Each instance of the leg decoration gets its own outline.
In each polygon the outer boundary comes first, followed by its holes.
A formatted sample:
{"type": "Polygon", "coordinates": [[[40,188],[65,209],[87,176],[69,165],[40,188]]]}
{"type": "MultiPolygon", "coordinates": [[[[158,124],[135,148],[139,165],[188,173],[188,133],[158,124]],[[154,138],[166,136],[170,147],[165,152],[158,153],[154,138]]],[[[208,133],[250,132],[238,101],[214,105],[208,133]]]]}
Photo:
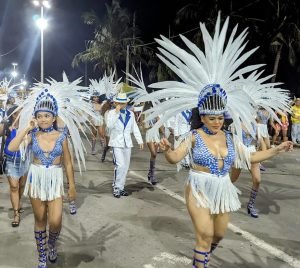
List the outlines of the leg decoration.
{"type": "Polygon", "coordinates": [[[49,231],[49,235],[48,244],[49,251],[48,258],[51,263],[55,263],[57,259],[57,251],[56,242],[59,236],[60,232],[55,232],[49,231]]]}
{"type": "Polygon", "coordinates": [[[103,150],[102,156],[101,157],[101,161],[104,162],[106,157],[106,154],[109,148],[109,146],[105,146],[103,150]]]}
{"type": "Polygon", "coordinates": [[[69,206],[70,214],[73,215],[77,213],[77,207],[75,201],[74,200],[69,202],[69,206]]]}
{"type": "Polygon", "coordinates": [[[204,260],[196,259],[198,258],[194,257],[193,262],[193,267],[195,268],[199,268],[198,263],[200,263],[204,265],[200,267],[207,268],[208,268],[209,258],[209,256],[210,252],[201,252],[194,249],[194,253],[204,256],[204,260]]]}
{"type": "Polygon", "coordinates": [[[42,231],[35,231],[35,237],[37,246],[37,250],[39,255],[39,261],[38,268],[47,268],[47,256],[46,251],[47,253],[46,240],[47,236],[46,235],[46,230],[42,231]]]}
{"type": "Polygon", "coordinates": [[[247,206],[248,214],[250,214],[251,217],[258,218],[258,214],[255,207],[255,201],[258,191],[252,188],[249,201],[247,206]]]}
{"type": "Polygon", "coordinates": [[[156,185],[158,181],[157,181],[155,173],[155,160],[150,160],[150,166],[148,174],[148,180],[152,185],[156,185]]]}

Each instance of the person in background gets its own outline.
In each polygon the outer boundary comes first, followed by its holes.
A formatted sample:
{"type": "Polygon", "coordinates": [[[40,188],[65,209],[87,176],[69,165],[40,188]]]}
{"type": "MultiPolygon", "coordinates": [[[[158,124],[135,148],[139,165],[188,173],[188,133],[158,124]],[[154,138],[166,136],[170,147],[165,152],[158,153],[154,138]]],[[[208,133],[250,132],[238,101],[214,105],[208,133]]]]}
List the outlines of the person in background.
{"type": "Polygon", "coordinates": [[[119,93],[114,99],[115,109],[111,110],[108,112],[106,125],[109,130],[110,134],[109,146],[113,148],[113,159],[115,167],[114,171],[113,190],[113,197],[119,198],[122,196],[128,196],[128,192],[124,188],[126,182],[126,178],[130,163],[131,153],[131,149],[133,145],[131,137],[131,133],[133,133],[141,150],[143,149],[143,142],[141,134],[136,122],[134,115],[132,111],[127,110],[127,104],[129,100],[127,97],[126,93],[119,93]]]}
{"type": "Polygon", "coordinates": [[[298,96],[295,100],[295,104],[291,107],[291,113],[292,111],[291,117],[292,125],[291,132],[291,136],[293,143],[298,144],[300,144],[300,99],[298,96]]]}
{"type": "Polygon", "coordinates": [[[5,107],[6,111],[12,107],[15,106],[15,98],[13,96],[9,96],[7,100],[6,105],[5,107]]]}
{"type": "Polygon", "coordinates": [[[5,125],[4,130],[7,137],[5,143],[4,149],[4,153],[6,160],[6,167],[5,172],[9,183],[10,191],[10,197],[12,206],[14,213],[14,219],[11,223],[12,227],[19,227],[20,221],[20,213],[24,211],[21,204],[21,198],[23,193],[26,180],[26,176],[28,169],[28,160],[22,161],[20,151],[15,151],[13,152],[8,149],[10,142],[14,139],[16,135],[18,130],[18,126],[19,122],[18,117],[20,111],[16,112],[17,106],[12,106],[7,112],[8,119],[5,125]]]}
{"type": "Polygon", "coordinates": [[[97,136],[99,135],[100,140],[104,136],[103,131],[103,117],[101,114],[101,108],[102,106],[100,102],[99,96],[95,95],[94,94],[91,98],[91,102],[93,106],[94,110],[94,111],[97,115],[97,120],[92,120],[93,127],[92,128],[91,127],[93,136],[92,137],[92,149],[91,154],[94,155],[96,154],[96,146],[97,136]]]}
{"type": "Polygon", "coordinates": [[[278,139],[281,132],[282,137],[282,141],[287,141],[288,139],[287,133],[289,124],[288,118],[286,114],[282,113],[276,113],[279,118],[281,122],[281,124],[274,120],[275,121],[271,122],[271,125],[274,130],[274,134],[272,138],[272,145],[280,144],[280,140],[278,139]]]}

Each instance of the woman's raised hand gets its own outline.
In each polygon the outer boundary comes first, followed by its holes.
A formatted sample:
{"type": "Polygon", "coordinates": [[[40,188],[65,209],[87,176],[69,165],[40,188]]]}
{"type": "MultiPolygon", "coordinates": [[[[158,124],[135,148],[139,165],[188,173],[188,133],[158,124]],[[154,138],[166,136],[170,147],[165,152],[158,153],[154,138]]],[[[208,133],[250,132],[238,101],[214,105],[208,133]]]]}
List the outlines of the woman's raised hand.
{"type": "Polygon", "coordinates": [[[37,127],[38,126],[37,121],[35,118],[32,118],[29,122],[27,128],[28,131],[30,131],[37,127]]]}
{"type": "Polygon", "coordinates": [[[286,141],[282,143],[276,147],[275,148],[278,153],[287,152],[289,152],[293,150],[293,142],[289,141],[286,141]]]}
{"type": "Polygon", "coordinates": [[[159,143],[159,145],[158,143],[160,149],[165,152],[166,151],[168,151],[171,147],[170,143],[169,142],[166,138],[163,138],[159,143]]]}

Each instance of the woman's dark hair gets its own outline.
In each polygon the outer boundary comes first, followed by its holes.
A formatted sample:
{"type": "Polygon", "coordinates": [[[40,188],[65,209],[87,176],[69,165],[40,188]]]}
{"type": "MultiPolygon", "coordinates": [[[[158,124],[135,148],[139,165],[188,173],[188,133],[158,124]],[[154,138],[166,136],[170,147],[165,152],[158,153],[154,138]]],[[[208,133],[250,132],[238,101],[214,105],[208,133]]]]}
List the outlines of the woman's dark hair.
{"type": "Polygon", "coordinates": [[[201,120],[198,107],[196,107],[192,109],[191,122],[190,120],[191,124],[191,130],[197,129],[201,127],[204,124],[201,121],[201,120]]]}
{"type": "Polygon", "coordinates": [[[101,115],[104,116],[105,112],[111,109],[112,108],[112,104],[113,104],[111,101],[107,100],[102,106],[101,111],[101,115]]]}
{"type": "Polygon", "coordinates": [[[90,98],[91,102],[95,96],[96,98],[97,96],[97,103],[100,104],[100,100],[99,96],[95,95],[92,95],[90,98]]]}
{"type": "Polygon", "coordinates": [[[145,111],[153,107],[153,105],[151,101],[148,101],[144,103],[144,106],[143,111],[145,111]]]}
{"type": "Polygon", "coordinates": [[[14,103],[15,101],[15,98],[13,96],[9,96],[11,97],[8,97],[6,104],[10,104],[14,104],[14,103]],[[11,102],[13,99],[14,101],[14,102],[12,103],[11,102]]]}

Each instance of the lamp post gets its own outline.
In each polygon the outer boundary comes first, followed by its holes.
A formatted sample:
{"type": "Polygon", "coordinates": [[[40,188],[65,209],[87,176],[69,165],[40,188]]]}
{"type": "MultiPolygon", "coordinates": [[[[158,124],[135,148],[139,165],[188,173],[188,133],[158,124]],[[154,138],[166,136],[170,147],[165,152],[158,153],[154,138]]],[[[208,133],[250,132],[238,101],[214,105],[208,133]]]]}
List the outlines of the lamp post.
{"type": "Polygon", "coordinates": [[[18,75],[17,71],[16,70],[17,65],[18,67],[18,63],[13,62],[12,64],[13,68],[13,70],[11,74],[13,78],[13,82],[15,83],[15,79],[18,75]]]}
{"type": "Polygon", "coordinates": [[[41,81],[43,84],[44,80],[44,30],[46,29],[47,25],[47,21],[44,17],[44,8],[51,8],[50,3],[49,1],[41,0],[36,0],[32,3],[36,6],[40,7],[41,11],[40,12],[41,16],[40,17],[36,22],[41,31],[41,81]]]}

